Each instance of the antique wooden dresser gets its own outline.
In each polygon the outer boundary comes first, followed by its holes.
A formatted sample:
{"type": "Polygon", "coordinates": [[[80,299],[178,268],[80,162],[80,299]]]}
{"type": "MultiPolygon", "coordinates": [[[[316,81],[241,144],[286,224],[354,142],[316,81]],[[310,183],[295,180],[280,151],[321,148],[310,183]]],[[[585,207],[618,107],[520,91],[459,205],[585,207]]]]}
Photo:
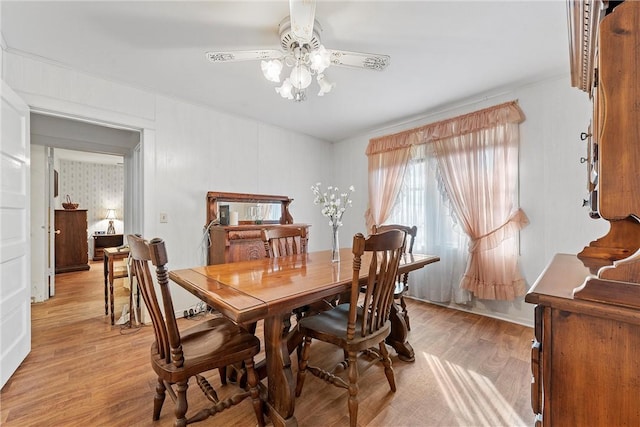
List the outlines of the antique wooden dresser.
{"type": "Polygon", "coordinates": [[[286,196],[215,192],[207,192],[207,224],[205,228],[209,238],[208,264],[219,264],[266,257],[264,245],[261,239],[261,230],[267,228],[291,227],[306,228],[307,239],[309,235],[309,224],[295,224],[289,210],[289,205],[293,200],[286,196]]]}

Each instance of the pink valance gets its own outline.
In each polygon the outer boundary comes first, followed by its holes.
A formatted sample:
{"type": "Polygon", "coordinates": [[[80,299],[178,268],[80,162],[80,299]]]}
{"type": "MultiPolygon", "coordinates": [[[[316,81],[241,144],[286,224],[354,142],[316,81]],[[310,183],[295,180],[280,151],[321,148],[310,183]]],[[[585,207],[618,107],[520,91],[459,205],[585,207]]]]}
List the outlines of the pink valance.
{"type": "Polygon", "coordinates": [[[525,117],[516,100],[505,103],[463,115],[393,134],[371,139],[366,150],[366,156],[399,149],[414,145],[419,145],[445,138],[449,138],[488,128],[503,123],[522,123],[525,117]]]}

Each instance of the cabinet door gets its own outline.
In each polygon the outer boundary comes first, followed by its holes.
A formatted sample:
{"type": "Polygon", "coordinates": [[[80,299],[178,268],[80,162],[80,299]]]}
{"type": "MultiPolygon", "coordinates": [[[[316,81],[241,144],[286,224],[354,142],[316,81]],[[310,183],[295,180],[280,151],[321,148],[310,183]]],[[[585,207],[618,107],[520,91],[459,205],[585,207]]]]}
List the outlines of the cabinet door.
{"type": "Polygon", "coordinates": [[[600,315],[594,307],[592,315],[553,308],[550,320],[551,337],[543,337],[543,353],[548,360],[545,383],[549,384],[545,391],[545,407],[544,425],[555,426],[637,426],[640,419],[640,407],[637,400],[640,395],[640,363],[637,356],[640,351],[640,326],[634,318],[638,314],[630,310],[617,310],[617,317],[628,316],[629,322],[617,319],[609,313],[600,315]]]}
{"type": "Polygon", "coordinates": [[[56,229],[55,248],[55,259],[56,273],[89,269],[88,260],[87,210],[69,211],[62,211],[60,210],[55,212],[55,225],[56,229]]]}

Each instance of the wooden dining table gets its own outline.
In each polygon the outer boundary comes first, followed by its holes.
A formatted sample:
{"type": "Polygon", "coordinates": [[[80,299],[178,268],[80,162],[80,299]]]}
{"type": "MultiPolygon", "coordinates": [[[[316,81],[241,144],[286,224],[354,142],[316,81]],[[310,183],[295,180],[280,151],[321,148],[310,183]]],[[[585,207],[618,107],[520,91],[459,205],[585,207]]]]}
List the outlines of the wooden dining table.
{"type": "MultiPolygon", "coordinates": [[[[170,279],[221,313],[237,323],[248,323],[264,320],[265,372],[267,379],[266,400],[267,410],[274,426],[296,426],[297,422],[294,415],[295,401],[295,382],[291,367],[290,352],[296,347],[287,343],[288,320],[293,309],[300,307],[349,291],[351,286],[353,270],[351,249],[343,248],[340,255],[341,262],[331,262],[331,251],[322,251],[276,258],[263,258],[255,260],[196,267],[170,271],[170,279]]],[[[437,255],[405,254],[400,263],[399,274],[422,268],[440,260],[437,255]]],[[[413,351],[406,340],[407,332],[400,315],[392,324],[392,335],[396,335],[396,341],[413,351]]],[[[363,280],[367,278],[368,268],[362,268],[359,274],[363,280]]],[[[370,254],[366,253],[362,259],[362,265],[368,265],[370,254]]]]}

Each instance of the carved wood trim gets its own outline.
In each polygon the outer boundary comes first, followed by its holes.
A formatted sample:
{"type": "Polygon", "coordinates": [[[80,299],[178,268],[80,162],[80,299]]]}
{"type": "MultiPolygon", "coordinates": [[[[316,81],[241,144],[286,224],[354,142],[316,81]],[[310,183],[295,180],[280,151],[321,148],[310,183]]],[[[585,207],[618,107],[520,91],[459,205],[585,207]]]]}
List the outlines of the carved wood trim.
{"type": "Polygon", "coordinates": [[[594,81],[595,55],[596,51],[598,24],[600,20],[603,3],[603,0],[567,0],[568,15],[569,43],[571,74],[571,82],[572,86],[590,94],[594,81]]]}
{"type": "Polygon", "coordinates": [[[622,260],[614,261],[613,265],[602,267],[598,273],[598,277],[602,279],[630,282],[640,282],[640,249],[632,255],[622,260]]]}

